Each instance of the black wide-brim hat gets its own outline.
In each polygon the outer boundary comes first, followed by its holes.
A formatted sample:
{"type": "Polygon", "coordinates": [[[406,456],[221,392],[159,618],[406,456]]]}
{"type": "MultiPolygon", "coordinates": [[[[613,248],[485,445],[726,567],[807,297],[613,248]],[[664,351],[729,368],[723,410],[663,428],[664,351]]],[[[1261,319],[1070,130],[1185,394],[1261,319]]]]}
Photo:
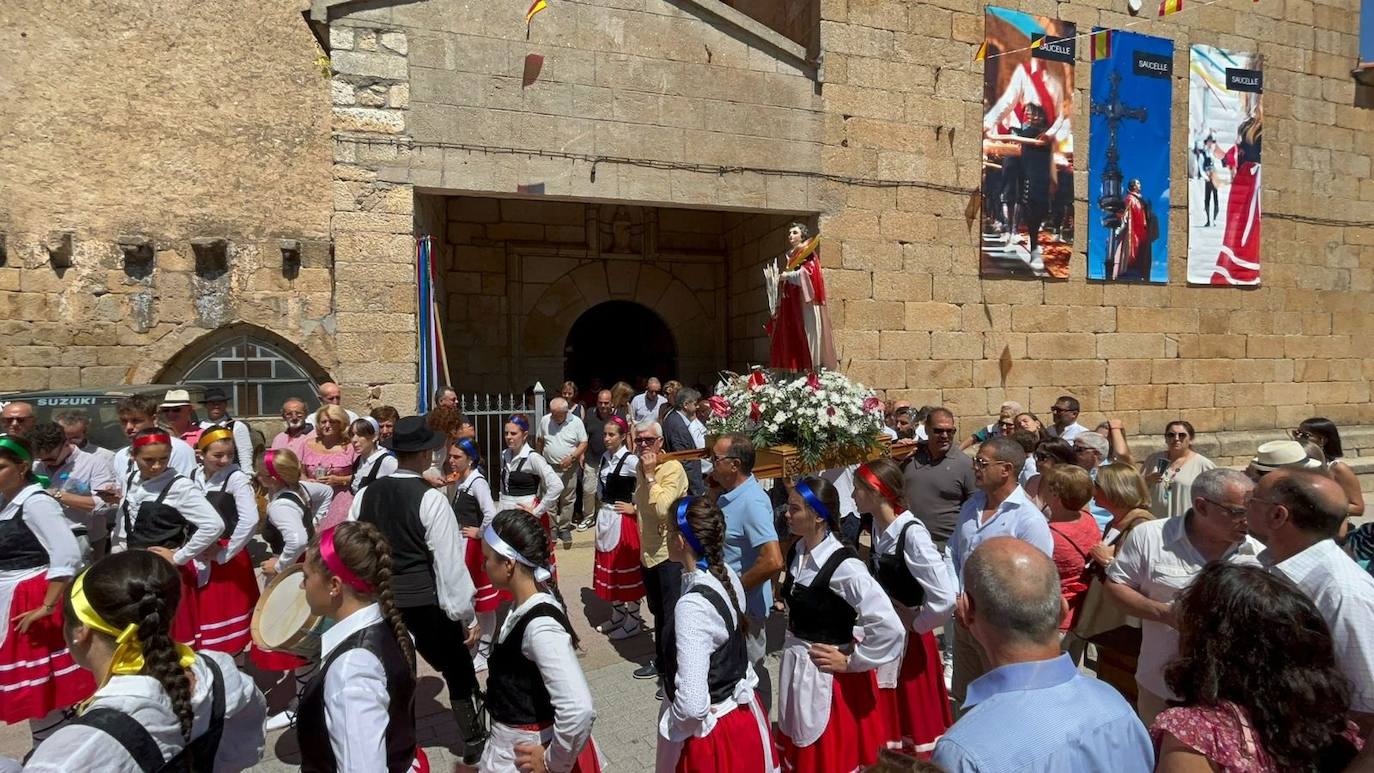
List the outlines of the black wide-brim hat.
{"type": "Polygon", "coordinates": [[[428,426],[424,417],[420,416],[408,416],[401,419],[396,423],[391,441],[391,449],[398,453],[409,453],[430,450],[443,446],[446,438],[443,434],[434,431],[428,426]]]}

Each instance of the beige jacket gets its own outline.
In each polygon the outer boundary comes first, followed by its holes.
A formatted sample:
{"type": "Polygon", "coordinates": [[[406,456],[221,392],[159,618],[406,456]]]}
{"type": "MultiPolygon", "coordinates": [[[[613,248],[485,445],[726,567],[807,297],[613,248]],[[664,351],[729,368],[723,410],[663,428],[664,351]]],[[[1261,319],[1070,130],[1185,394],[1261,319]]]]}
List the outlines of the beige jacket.
{"type": "Polygon", "coordinates": [[[652,567],[667,560],[666,536],[668,519],[675,517],[670,511],[673,503],[687,493],[688,483],[686,472],[679,461],[666,461],[657,465],[652,484],[647,481],[642,467],[637,470],[638,481],[634,497],[634,504],[637,511],[642,553],[641,561],[645,567],[652,567]]]}

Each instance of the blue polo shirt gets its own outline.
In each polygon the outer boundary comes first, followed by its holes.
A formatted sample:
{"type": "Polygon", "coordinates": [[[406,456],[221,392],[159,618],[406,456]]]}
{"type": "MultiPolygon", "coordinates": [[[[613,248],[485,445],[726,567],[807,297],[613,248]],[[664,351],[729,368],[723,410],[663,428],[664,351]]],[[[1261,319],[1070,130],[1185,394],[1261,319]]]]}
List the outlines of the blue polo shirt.
{"type": "MultiPolygon", "coordinates": [[[[778,542],[778,536],[774,524],[772,502],[754,476],[750,475],[748,479],[734,489],[719,495],[718,503],[725,516],[726,536],[723,552],[724,562],[742,576],[757,560],[762,546],[770,542],[778,542]]],[[[746,614],[756,618],[765,618],[772,603],[770,582],[764,582],[758,587],[746,592],[746,614]]]]}
{"type": "Polygon", "coordinates": [[[932,761],[950,773],[1104,771],[1116,773],[1150,773],[1154,766],[1154,751],[1148,733],[1131,706],[1112,687],[1096,679],[1081,675],[1067,653],[1049,660],[1014,663],[1000,667],[969,683],[965,708],[970,710],[937,741],[932,761]]]}

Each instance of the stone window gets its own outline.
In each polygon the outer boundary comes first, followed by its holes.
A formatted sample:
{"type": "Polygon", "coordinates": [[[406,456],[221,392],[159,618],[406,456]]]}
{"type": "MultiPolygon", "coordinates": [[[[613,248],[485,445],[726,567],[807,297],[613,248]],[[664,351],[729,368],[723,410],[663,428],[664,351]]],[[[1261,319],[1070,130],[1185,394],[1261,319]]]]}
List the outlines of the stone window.
{"type": "Polygon", "coordinates": [[[302,366],[275,346],[249,335],[237,334],[217,341],[218,347],[198,359],[173,380],[178,383],[190,383],[205,386],[220,386],[230,395],[230,414],[244,417],[276,415],[285,399],[294,397],[304,400],[311,411],[318,407],[316,383],[302,366]]]}

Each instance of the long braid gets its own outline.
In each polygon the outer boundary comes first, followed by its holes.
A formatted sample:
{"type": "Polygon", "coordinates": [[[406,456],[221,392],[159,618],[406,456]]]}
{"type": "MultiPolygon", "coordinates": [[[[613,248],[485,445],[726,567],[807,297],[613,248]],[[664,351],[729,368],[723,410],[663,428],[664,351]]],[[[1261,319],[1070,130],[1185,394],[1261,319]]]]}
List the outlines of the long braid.
{"type": "MultiPolygon", "coordinates": [[[[370,523],[347,521],[334,527],[333,540],[336,554],[348,569],[373,588],[382,616],[390,626],[403,655],[412,673],[416,672],[416,660],[413,640],[395,603],[391,582],[393,557],[389,543],[379,530],[370,523]]],[[[329,569],[321,559],[318,535],[307,550],[306,559],[313,566],[329,575],[329,569]]]]}
{"type": "Polygon", "coordinates": [[[743,611],[723,559],[724,531],[724,518],[719,508],[704,498],[696,498],[688,508],[687,515],[688,524],[706,552],[707,571],[721,583],[736,614],[737,630],[741,633],[748,633],[749,622],[743,611]]]}
{"type": "MultiPolygon", "coordinates": [[[[493,520],[492,527],[503,540],[536,566],[548,567],[552,553],[550,541],[540,520],[528,511],[516,509],[499,512],[493,520]]],[[[559,603],[566,611],[567,607],[555,577],[540,583],[559,603]]],[[[575,648],[580,647],[580,640],[574,627],[570,634],[572,643],[575,648]]]]}
{"type": "Polygon", "coordinates": [[[167,607],[174,609],[179,600],[179,588],[172,598],[166,598],[155,588],[144,584],[142,597],[134,601],[138,623],[137,635],[142,646],[145,672],[157,679],[169,696],[174,711],[178,717],[183,737],[189,744],[194,716],[191,683],[181,664],[177,650],[170,634],[171,614],[167,614],[167,607]]]}

